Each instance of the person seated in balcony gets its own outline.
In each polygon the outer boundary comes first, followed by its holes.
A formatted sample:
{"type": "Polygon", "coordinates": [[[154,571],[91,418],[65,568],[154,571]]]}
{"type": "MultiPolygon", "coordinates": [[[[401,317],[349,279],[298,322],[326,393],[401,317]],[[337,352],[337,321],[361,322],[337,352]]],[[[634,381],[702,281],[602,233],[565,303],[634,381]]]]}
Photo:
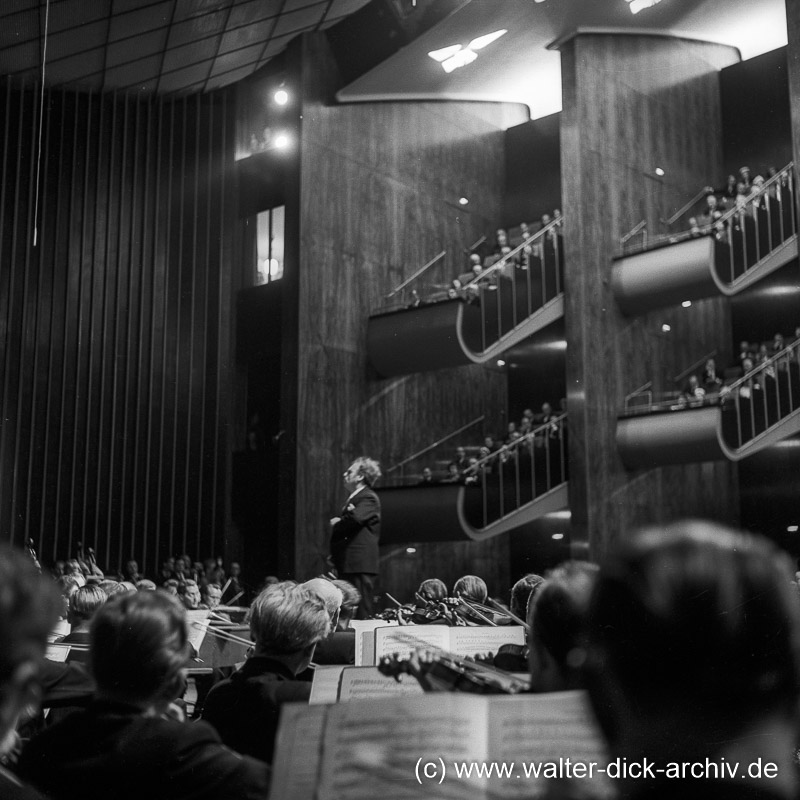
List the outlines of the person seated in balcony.
{"type": "Polygon", "coordinates": [[[472,301],[476,299],[480,292],[480,287],[489,288],[493,288],[495,284],[495,280],[494,273],[485,276],[478,282],[471,284],[475,279],[479,278],[484,271],[479,254],[473,252],[470,256],[469,271],[460,274],[452,283],[452,289],[456,292],[456,296],[459,296],[468,301],[472,301]]]}
{"type": "Polygon", "coordinates": [[[705,199],[705,205],[702,211],[696,218],[697,225],[701,228],[709,227],[722,217],[723,211],[721,207],[716,193],[710,192],[705,199]]]}
{"type": "MultiPolygon", "coordinates": [[[[751,188],[751,171],[749,166],[742,166],[739,170],[738,182],[744,186],[746,193],[749,193],[751,188]]],[[[738,192],[738,186],[737,188],[737,194],[738,192]]]]}
{"type": "Polygon", "coordinates": [[[462,483],[462,476],[455,461],[447,464],[447,473],[446,477],[442,478],[440,482],[442,484],[455,484],[462,483]]]}
{"type": "Polygon", "coordinates": [[[480,481],[480,473],[481,471],[478,466],[479,460],[477,457],[473,456],[468,459],[468,466],[462,473],[462,479],[465,486],[477,486],[480,481]]]}
{"type": "Polygon", "coordinates": [[[421,474],[421,477],[417,484],[419,486],[432,486],[437,484],[432,471],[430,467],[424,467],[421,474]]]}
{"type": "Polygon", "coordinates": [[[731,207],[735,201],[737,190],[737,185],[738,181],[736,175],[730,173],[727,177],[725,186],[716,192],[719,196],[722,204],[726,209],[731,207]]]}
{"type": "Polygon", "coordinates": [[[716,366],[715,359],[709,358],[706,362],[702,375],[702,386],[707,394],[715,394],[719,392],[723,382],[716,370],[716,366]]]}
{"type": "Polygon", "coordinates": [[[687,406],[692,407],[702,406],[706,395],[706,390],[701,386],[697,375],[693,374],[689,377],[683,389],[678,403],[683,407],[687,406]]]}
{"type": "Polygon", "coordinates": [[[512,440],[512,435],[518,432],[517,424],[513,420],[507,423],[507,427],[505,439],[505,444],[512,440]]]}
{"type": "Polygon", "coordinates": [[[458,446],[455,451],[455,455],[454,460],[460,472],[466,470],[469,465],[469,460],[467,456],[465,448],[462,446],[458,446]]]}
{"type": "Polygon", "coordinates": [[[773,339],[772,346],[772,350],[773,354],[777,353],[785,348],[785,343],[783,335],[780,333],[776,333],[773,339]]]}

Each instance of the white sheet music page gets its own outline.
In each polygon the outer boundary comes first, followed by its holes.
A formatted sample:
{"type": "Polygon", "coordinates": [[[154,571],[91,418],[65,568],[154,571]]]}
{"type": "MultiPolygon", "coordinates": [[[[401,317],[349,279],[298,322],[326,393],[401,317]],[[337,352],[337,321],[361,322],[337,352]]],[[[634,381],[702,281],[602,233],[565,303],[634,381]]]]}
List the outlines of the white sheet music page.
{"type": "Polygon", "coordinates": [[[434,797],[438,800],[480,800],[486,796],[486,778],[457,779],[452,766],[454,760],[485,760],[487,751],[487,702],[485,697],[454,693],[435,693],[414,697],[346,703],[330,707],[317,800],[429,800],[434,797]],[[442,769],[443,763],[447,770],[442,780],[429,777],[442,769]]]}

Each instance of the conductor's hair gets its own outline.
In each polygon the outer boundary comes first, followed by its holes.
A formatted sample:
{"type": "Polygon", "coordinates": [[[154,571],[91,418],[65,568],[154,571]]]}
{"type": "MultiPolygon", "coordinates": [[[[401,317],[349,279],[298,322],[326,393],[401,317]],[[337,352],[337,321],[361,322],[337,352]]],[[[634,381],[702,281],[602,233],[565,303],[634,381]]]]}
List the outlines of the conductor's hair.
{"type": "Polygon", "coordinates": [[[352,465],[357,467],[362,476],[364,481],[368,486],[372,487],[382,474],[379,464],[376,460],[363,456],[355,458],[352,465]]]}

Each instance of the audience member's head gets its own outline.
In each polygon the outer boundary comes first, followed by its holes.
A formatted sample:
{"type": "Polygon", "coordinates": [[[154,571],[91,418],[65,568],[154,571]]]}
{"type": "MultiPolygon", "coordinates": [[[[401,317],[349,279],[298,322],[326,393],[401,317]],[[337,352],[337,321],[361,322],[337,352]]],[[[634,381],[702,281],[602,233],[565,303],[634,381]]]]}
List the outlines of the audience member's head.
{"type": "Polygon", "coordinates": [[[196,610],[200,607],[201,601],[201,595],[199,587],[196,581],[192,580],[187,580],[178,585],[178,594],[187,610],[196,610]]]}
{"type": "Polygon", "coordinates": [[[157,587],[155,583],[151,580],[147,579],[142,579],[137,582],[136,587],[137,591],[155,591],[157,587]]]}
{"type": "Polygon", "coordinates": [[[90,667],[97,685],[97,694],[101,698],[138,706],[144,710],[163,711],[184,689],[184,669],[189,655],[185,611],[177,599],[159,591],[120,595],[111,599],[96,612],[91,627],[90,667]]]}
{"type": "Polygon", "coordinates": [[[108,595],[99,585],[87,585],[78,589],[70,598],[69,603],[68,621],[74,630],[82,628],[88,630],[88,625],[98,609],[108,601],[108,595]]]}
{"type": "Polygon", "coordinates": [[[57,621],[62,602],[51,581],[42,577],[28,556],[3,545],[0,549],[0,660],[0,755],[6,754],[15,742],[14,732],[18,719],[25,708],[37,702],[39,695],[37,678],[39,667],[44,655],[48,635],[57,621]]]}
{"type": "Polygon", "coordinates": [[[339,579],[335,579],[330,582],[342,593],[342,600],[337,627],[336,625],[337,630],[345,630],[349,628],[349,623],[353,619],[361,601],[361,594],[357,588],[347,581],[339,579]]]}
{"type": "Polygon", "coordinates": [[[513,614],[524,621],[527,617],[529,602],[543,582],[544,578],[536,573],[529,573],[518,580],[511,588],[509,609],[513,614]]]}
{"type": "Polygon", "coordinates": [[[488,590],[485,582],[480,577],[472,575],[465,575],[458,579],[453,587],[453,594],[457,597],[462,597],[470,602],[484,603],[488,595],[488,590]]]}
{"type": "Polygon", "coordinates": [[[293,667],[296,674],[306,668],[311,659],[316,643],[328,636],[332,627],[329,612],[320,596],[304,585],[299,585],[290,580],[270,585],[257,596],[250,608],[250,627],[256,654],[291,659],[295,662],[293,667]]]}
{"type": "Polygon", "coordinates": [[[583,682],[582,669],[585,652],[582,646],[582,636],[592,591],[598,572],[598,566],[584,561],[568,561],[548,572],[528,606],[529,642],[529,660],[532,690],[539,692],[560,691],[581,688],[583,682]]]}
{"type": "Polygon", "coordinates": [[[443,600],[448,596],[448,592],[446,584],[438,578],[431,578],[422,581],[416,593],[429,602],[438,602],[443,600]]]}
{"type": "Polygon", "coordinates": [[[773,791],[783,792],[794,779],[793,758],[800,683],[800,611],[791,560],[768,541],[706,522],[688,521],[643,530],[629,539],[600,571],[588,624],[588,667],[590,697],[615,754],[645,753],[654,760],[667,754],[672,762],[688,758],[695,762],[724,755],[779,763],[778,780],[772,781],[773,791]]]}
{"type": "Polygon", "coordinates": [[[215,609],[219,607],[221,603],[222,593],[221,587],[212,583],[204,585],[201,590],[201,595],[203,603],[210,609],[215,609]]]}
{"type": "Polygon", "coordinates": [[[127,593],[127,589],[118,581],[110,579],[107,579],[100,581],[99,586],[106,594],[109,598],[118,594],[122,594],[127,593]]]}

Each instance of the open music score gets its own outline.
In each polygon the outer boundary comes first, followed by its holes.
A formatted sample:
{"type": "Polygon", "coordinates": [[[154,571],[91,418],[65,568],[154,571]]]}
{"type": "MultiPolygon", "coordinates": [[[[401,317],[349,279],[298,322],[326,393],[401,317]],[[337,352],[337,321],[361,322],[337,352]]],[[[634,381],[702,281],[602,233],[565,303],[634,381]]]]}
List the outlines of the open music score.
{"type": "Polygon", "coordinates": [[[449,652],[461,657],[473,657],[478,654],[496,653],[502,644],[525,645],[525,633],[522,626],[476,626],[454,627],[442,625],[410,625],[406,626],[383,626],[365,630],[360,635],[361,640],[360,655],[357,639],[356,666],[376,666],[382,657],[397,653],[404,657],[417,647],[428,647],[449,652]]]}
{"type": "MultiPolygon", "coordinates": [[[[523,764],[557,762],[568,757],[573,762],[605,764],[608,756],[583,692],[565,692],[540,695],[489,696],[455,693],[441,693],[325,705],[290,704],[283,707],[275,754],[271,798],[301,800],[375,800],[426,800],[430,797],[483,800],[519,800],[542,797],[553,784],[543,777],[457,777],[452,762],[515,762],[521,768],[523,764]],[[417,781],[416,767],[419,759],[450,764],[443,782],[417,781]]],[[[611,783],[602,775],[575,784],[582,797],[603,800],[612,796],[611,783]]]]}

